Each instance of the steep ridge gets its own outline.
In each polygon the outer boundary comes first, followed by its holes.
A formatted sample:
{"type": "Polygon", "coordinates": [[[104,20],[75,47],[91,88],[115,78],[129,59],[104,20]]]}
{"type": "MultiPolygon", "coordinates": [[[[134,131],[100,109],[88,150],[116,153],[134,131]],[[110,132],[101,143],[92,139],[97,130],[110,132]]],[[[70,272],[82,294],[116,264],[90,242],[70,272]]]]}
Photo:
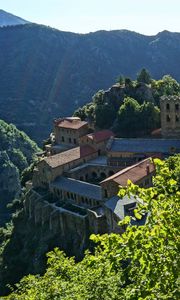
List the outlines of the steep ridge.
{"type": "Polygon", "coordinates": [[[21,18],[16,16],[1,9],[0,10],[0,27],[7,26],[13,26],[23,24],[29,23],[29,22],[21,18]]]}

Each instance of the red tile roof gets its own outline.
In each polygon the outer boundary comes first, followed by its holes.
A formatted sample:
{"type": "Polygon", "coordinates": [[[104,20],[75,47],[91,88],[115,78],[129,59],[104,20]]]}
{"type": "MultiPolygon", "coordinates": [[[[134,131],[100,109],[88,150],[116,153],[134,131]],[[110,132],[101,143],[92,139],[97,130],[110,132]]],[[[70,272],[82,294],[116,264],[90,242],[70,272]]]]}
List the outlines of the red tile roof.
{"type": "Polygon", "coordinates": [[[109,177],[100,183],[108,182],[106,181],[112,181],[117,183],[121,186],[125,186],[127,185],[127,181],[130,180],[134,183],[135,183],[142,179],[143,178],[149,173],[149,174],[155,171],[155,166],[153,162],[152,163],[151,158],[148,158],[136,164],[126,168],[109,177]]]}
{"type": "Polygon", "coordinates": [[[96,143],[100,143],[99,142],[109,139],[112,136],[114,136],[114,133],[112,131],[108,130],[101,130],[103,131],[98,131],[87,135],[88,138],[95,141],[96,143]]]}
{"type": "Polygon", "coordinates": [[[78,159],[83,158],[96,152],[97,152],[95,149],[88,145],[84,145],[84,146],[74,148],[63,152],[46,158],[42,160],[45,161],[51,168],[55,168],[69,163],[78,159]]]}
{"type": "Polygon", "coordinates": [[[89,124],[85,121],[81,121],[80,118],[72,117],[68,117],[66,118],[59,119],[54,121],[56,127],[57,126],[61,128],[74,129],[78,129],[84,126],[86,126],[89,124]]]}

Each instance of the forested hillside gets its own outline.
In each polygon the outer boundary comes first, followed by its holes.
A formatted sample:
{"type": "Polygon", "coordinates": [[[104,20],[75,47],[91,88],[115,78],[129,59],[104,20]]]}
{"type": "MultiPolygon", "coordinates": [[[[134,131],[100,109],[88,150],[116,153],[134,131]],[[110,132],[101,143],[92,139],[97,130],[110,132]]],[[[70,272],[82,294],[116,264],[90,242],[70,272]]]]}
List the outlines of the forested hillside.
{"type": "Polygon", "coordinates": [[[23,171],[34,161],[36,157],[35,153],[36,153],[40,150],[35,143],[23,132],[18,130],[14,125],[8,124],[2,120],[0,120],[0,225],[3,225],[5,221],[8,221],[9,213],[6,207],[8,203],[12,202],[12,200],[19,196],[21,192],[21,182],[20,177],[23,171]]]}
{"type": "Polygon", "coordinates": [[[0,53],[0,118],[13,123],[30,135],[34,139],[40,141],[49,134],[53,118],[66,115],[71,115],[75,109],[90,101],[94,93],[98,90],[109,88],[120,73],[134,79],[142,67],[148,68],[153,78],[159,79],[165,74],[169,74],[177,80],[180,80],[180,71],[177,63],[180,53],[180,34],[165,31],[153,36],[145,36],[137,33],[124,30],[110,31],[99,31],[94,33],[84,34],[76,34],[67,32],[63,32],[47,27],[34,24],[25,24],[27,25],[12,26],[0,29],[0,42],[1,46],[0,53]]]}
{"type": "MultiPolygon", "coordinates": [[[[120,223],[127,229],[121,236],[114,234],[99,236],[92,235],[91,239],[98,245],[93,253],[87,251],[83,260],[77,263],[73,258],[68,258],[57,248],[48,254],[48,264],[46,272],[43,276],[38,276],[30,275],[22,279],[16,291],[5,299],[33,300],[58,299],[67,300],[71,299],[78,300],[97,300],[101,299],[110,300],[127,300],[144,299],[149,300],[156,299],[179,300],[178,274],[179,262],[179,230],[180,230],[178,217],[180,193],[179,191],[180,177],[180,156],[178,155],[164,162],[156,160],[157,175],[154,180],[154,187],[146,189],[140,188],[130,183],[127,189],[120,191],[120,195],[129,194],[134,194],[143,199],[144,204],[134,211],[135,217],[127,217],[120,223]],[[140,226],[134,226],[130,225],[131,218],[139,219],[148,212],[147,224],[140,226]]],[[[6,232],[7,238],[4,231],[4,240],[9,239],[8,232],[6,232]]],[[[6,241],[6,249],[9,243],[6,241]]],[[[11,275],[13,272],[11,265],[11,275]]],[[[8,264],[8,256],[6,260],[8,264]]]]}

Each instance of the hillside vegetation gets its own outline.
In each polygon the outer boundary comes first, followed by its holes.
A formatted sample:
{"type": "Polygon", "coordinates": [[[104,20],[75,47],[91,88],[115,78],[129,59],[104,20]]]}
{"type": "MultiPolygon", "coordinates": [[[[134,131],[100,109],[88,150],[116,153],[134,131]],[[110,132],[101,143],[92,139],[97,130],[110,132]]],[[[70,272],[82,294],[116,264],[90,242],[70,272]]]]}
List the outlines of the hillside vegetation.
{"type": "Polygon", "coordinates": [[[16,290],[5,299],[40,300],[52,299],[97,300],[101,299],[110,300],[124,300],[147,299],[145,300],[160,299],[179,299],[178,271],[179,263],[179,221],[178,217],[180,193],[178,188],[180,183],[180,155],[170,158],[165,162],[156,159],[157,174],[154,180],[154,187],[146,189],[140,188],[130,183],[128,188],[120,191],[120,195],[129,194],[134,194],[144,200],[144,204],[134,211],[135,218],[139,219],[148,212],[147,223],[143,226],[130,226],[130,217],[126,217],[120,224],[126,226],[126,230],[121,236],[114,234],[99,236],[92,235],[91,238],[97,245],[94,253],[87,251],[83,260],[77,263],[75,262],[74,258],[68,258],[57,248],[48,254],[48,264],[46,272],[43,276],[35,275],[30,275],[22,279],[16,290]]]}
{"type": "Polygon", "coordinates": [[[0,225],[3,225],[10,215],[6,207],[7,204],[20,195],[21,191],[21,182],[20,177],[22,173],[36,158],[36,154],[39,150],[38,146],[23,132],[18,130],[14,125],[8,124],[2,120],[0,120],[0,225]]]}
{"type": "Polygon", "coordinates": [[[143,66],[149,70],[153,78],[159,79],[165,74],[169,74],[177,80],[180,80],[180,74],[177,62],[180,55],[180,34],[164,31],[154,36],[146,36],[125,30],[109,31],[99,31],[94,33],[84,34],[77,34],[59,31],[52,28],[34,24],[27,24],[12,27],[0,28],[0,42],[1,46],[0,53],[0,117],[6,121],[11,122],[27,133],[35,140],[40,142],[48,136],[52,123],[53,118],[72,114],[74,110],[90,101],[95,92],[101,89],[105,90],[110,87],[119,74],[130,76],[133,80],[143,66]]]}
{"type": "Polygon", "coordinates": [[[152,79],[148,71],[143,68],[139,73],[136,80],[119,76],[115,85],[114,85],[106,91],[102,90],[98,91],[93,97],[91,102],[81,107],[74,112],[74,116],[78,116],[83,120],[88,120],[93,123],[96,129],[110,128],[120,137],[139,137],[150,136],[152,131],[160,127],[160,112],[159,107],[160,101],[160,97],[164,95],[180,95],[180,84],[169,75],[165,75],[162,79],[158,80],[152,79]]]}

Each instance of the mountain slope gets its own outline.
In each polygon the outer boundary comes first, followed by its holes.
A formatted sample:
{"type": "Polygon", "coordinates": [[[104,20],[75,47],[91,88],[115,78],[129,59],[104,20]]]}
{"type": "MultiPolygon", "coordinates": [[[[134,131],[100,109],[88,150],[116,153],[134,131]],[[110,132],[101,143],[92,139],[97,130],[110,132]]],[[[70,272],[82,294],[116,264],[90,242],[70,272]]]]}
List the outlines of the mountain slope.
{"type": "Polygon", "coordinates": [[[21,18],[16,16],[1,9],[0,10],[0,27],[7,26],[11,26],[23,24],[29,23],[29,22],[21,18]]]}
{"type": "Polygon", "coordinates": [[[39,141],[43,138],[47,137],[51,127],[53,118],[70,114],[81,105],[90,101],[94,93],[100,89],[107,89],[114,81],[116,77],[120,74],[134,78],[139,70],[143,67],[147,68],[154,78],[159,78],[166,74],[170,74],[178,80],[180,80],[180,72],[177,63],[180,53],[180,34],[165,31],[160,33],[155,36],[146,36],[125,30],[117,31],[100,31],[83,35],[60,31],[47,27],[34,24],[19,25],[21,26],[0,28],[0,43],[2,46],[0,50],[0,118],[12,122],[29,134],[34,139],[39,141]]]}
{"type": "Polygon", "coordinates": [[[30,163],[34,160],[36,156],[35,153],[39,151],[39,149],[35,143],[24,133],[20,131],[13,125],[0,120],[0,225],[1,227],[4,223],[8,219],[9,213],[6,207],[7,203],[10,203],[14,198],[19,196],[21,189],[20,176],[23,170],[28,167],[30,163]]]}

